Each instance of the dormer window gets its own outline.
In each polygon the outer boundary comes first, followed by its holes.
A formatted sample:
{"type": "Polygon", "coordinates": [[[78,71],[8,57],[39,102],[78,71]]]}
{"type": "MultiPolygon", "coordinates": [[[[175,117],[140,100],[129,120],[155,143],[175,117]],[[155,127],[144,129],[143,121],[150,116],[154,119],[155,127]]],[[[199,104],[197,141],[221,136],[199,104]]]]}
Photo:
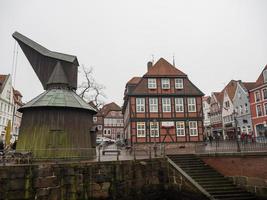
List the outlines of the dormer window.
{"type": "Polygon", "coordinates": [[[267,69],[263,71],[264,84],[265,83],[267,82],[267,69]]]}
{"type": "Polygon", "coordinates": [[[179,78],[176,78],[175,81],[175,88],[178,89],[183,89],[183,79],[179,78]]]}
{"type": "Polygon", "coordinates": [[[162,89],[170,89],[170,79],[166,78],[162,78],[161,81],[162,89]]]}
{"type": "Polygon", "coordinates": [[[156,79],[154,78],[149,78],[148,81],[148,88],[151,89],[156,89],[157,88],[156,79]]]}

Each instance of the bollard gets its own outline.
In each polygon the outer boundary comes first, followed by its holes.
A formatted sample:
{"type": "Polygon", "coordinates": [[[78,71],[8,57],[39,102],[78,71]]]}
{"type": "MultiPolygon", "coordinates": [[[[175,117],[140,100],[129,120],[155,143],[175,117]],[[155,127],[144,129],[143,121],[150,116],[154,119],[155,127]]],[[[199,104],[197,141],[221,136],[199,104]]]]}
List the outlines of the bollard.
{"type": "Polygon", "coordinates": [[[133,147],[132,145],[134,153],[134,159],[136,162],[136,154],[135,149],[135,145],[133,143],[133,147]]]}

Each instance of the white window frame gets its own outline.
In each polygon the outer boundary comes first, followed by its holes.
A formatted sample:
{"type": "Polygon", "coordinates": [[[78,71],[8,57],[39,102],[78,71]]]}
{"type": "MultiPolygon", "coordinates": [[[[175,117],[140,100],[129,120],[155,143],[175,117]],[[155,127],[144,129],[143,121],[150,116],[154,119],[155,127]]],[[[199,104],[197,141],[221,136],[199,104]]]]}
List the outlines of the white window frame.
{"type": "Polygon", "coordinates": [[[184,102],[183,98],[175,98],[175,111],[178,112],[184,112],[184,102]]]}
{"type": "Polygon", "coordinates": [[[158,98],[149,98],[149,110],[150,112],[154,112],[157,113],[158,111],[158,98]]]}
{"type": "Polygon", "coordinates": [[[259,117],[263,116],[262,107],[259,103],[257,106],[256,104],[256,109],[257,117],[259,117]],[[258,105],[259,106],[261,113],[261,115],[259,115],[258,109],[258,105]]]}
{"type": "Polygon", "coordinates": [[[152,138],[156,137],[159,137],[159,123],[157,122],[150,122],[150,137],[154,137],[152,138]]]}
{"type": "Polygon", "coordinates": [[[161,85],[162,89],[170,89],[170,79],[168,78],[162,78],[161,81],[161,85]]]}
{"type": "Polygon", "coordinates": [[[94,116],[93,118],[93,122],[97,122],[97,117],[94,116]]]}
{"type": "Polygon", "coordinates": [[[176,78],[175,81],[175,89],[183,89],[183,79],[181,78],[176,78]]]}
{"type": "Polygon", "coordinates": [[[144,113],[145,111],[145,98],[136,98],[136,112],[140,113],[144,113]]]}
{"type": "Polygon", "coordinates": [[[197,121],[189,121],[189,132],[190,136],[197,136],[198,134],[198,126],[197,121]]]}
{"type": "Polygon", "coordinates": [[[263,115],[267,115],[267,108],[266,110],[267,106],[267,103],[264,103],[264,111],[263,115]]]}
{"type": "Polygon", "coordinates": [[[171,112],[171,98],[162,98],[162,112],[169,112],[167,113],[171,112]]]}
{"type": "Polygon", "coordinates": [[[196,99],[193,97],[189,97],[187,98],[188,108],[188,112],[196,112],[196,99]],[[192,99],[192,103],[191,101],[192,99]]]}
{"type": "Polygon", "coordinates": [[[254,95],[255,99],[255,102],[259,102],[261,101],[261,96],[259,91],[255,91],[254,95]],[[257,101],[257,94],[259,94],[259,100],[257,101]]]}
{"type": "Polygon", "coordinates": [[[264,97],[264,91],[267,91],[267,88],[263,88],[262,91],[262,96],[265,101],[267,98],[264,97]]]}
{"type": "Polygon", "coordinates": [[[185,125],[184,121],[177,121],[176,124],[176,135],[179,136],[185,136],[185,125]]]}
{"type": "Polygon", "coordinates": [[[97,126],[98,130],[102,130],[102,125],[99,125],[97,126]]]}
{"type": "Polygon", "coordinates": [[[157,85],[156,78],[148,78],[148,88],[151,89],[156,89],[157,87],[157,85]]]}
{"type": "Polygon", "coordinates": [[[146,123],[144,122],[137,122],[136,125],[136,137],[138,138],[142,138],[146,137],[146,123]]]}

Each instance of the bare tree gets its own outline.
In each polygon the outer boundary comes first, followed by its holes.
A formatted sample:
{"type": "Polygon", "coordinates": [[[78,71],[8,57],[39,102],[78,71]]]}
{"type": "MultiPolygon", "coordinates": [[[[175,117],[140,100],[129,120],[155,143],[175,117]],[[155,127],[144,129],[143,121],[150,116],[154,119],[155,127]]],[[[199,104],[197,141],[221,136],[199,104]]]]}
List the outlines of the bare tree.
{"type": "Polygon", "coordinates": [[[95,79],[93,77],[93,67],[87,68],[82,65],[82,71],[83,77],[86,79],[79,85],[78,90],[78,94],[84,99],[89,102],[89,101],[93,101],[96,106],[98,109],[102,107],[104,104],[104,98],[106,98],[104,91],[105,87],[104,85],[97,83],[95,79]]]}

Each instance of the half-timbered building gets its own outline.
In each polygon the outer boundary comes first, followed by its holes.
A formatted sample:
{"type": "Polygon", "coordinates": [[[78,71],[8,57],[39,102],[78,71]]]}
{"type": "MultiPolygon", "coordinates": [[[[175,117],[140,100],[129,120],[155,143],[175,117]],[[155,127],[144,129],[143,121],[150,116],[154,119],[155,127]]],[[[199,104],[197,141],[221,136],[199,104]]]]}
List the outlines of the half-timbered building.
{"type": "Polygon", "coordinates": [[[178,69],[161,57],[155,64],[148,62],[147,69],[147,73],[140,77],[134,77],[126,84],[124,96],[123,115],[124,113],[124,133],[128,143],[165,143],[188,142],[203,141],[203,122],[202,99],[203,93],[191,82],[186,74],[178,69]]]}

